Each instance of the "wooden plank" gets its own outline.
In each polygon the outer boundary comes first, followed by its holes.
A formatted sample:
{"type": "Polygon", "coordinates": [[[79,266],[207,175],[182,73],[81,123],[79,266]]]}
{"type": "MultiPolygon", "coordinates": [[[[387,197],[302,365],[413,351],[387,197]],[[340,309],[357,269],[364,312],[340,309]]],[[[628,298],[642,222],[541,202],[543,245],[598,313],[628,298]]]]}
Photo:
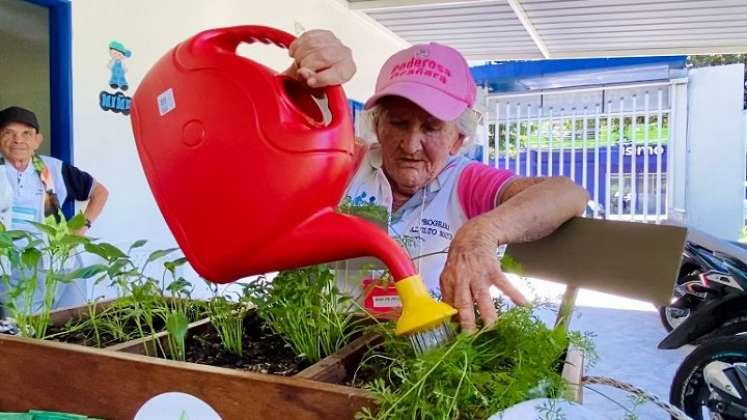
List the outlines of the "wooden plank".
{"type": "MultiPolygon", "coordinates": [[[[164,330],[154,335],[132,340],[106,347],[106,349],[114,351],[120,351],[133,354],[148,355],[157,355],[157,347],[154,340],[160,340],[162,348],[166,348],[168,337],[168,331],[164,330]]],[[[193,334],[198,331],[203,331],[210,323],[210,318],[204,318],[188,324],[189,334],[193,334]]]]}
{"type": "MultiPolygon", "coordinates": [[[[50,312],[50,322],[55,326],[62,326],[71,319],[77,319],[88,316],[89,312],[88,305],[84,304],[77,306],[62,308],[50,312]]],[[[117,299],[108,299],[96,302],[95,306],[95,310],[97,313],[103,310],[113,303],[117,299]]]]}
{"type": "Polygon", "coordinates": [[[55,342],[47,342],[0,335],[0,358],[3,362],[3,379],[0,383],[0,409],[7,411],[25,411],[36,408],[82,413],[112,420],[131,420],[142,405],[153,396],[166,392],[182,392],[196,396],[211,406],[225,419],[332,419],[351,418],[364,406],[373,407],[373,401],[365,391],[352,388],[300,379],[258,374],[195,364],[172,361],[55,342]]]}
{"type": "Polygon", "coordinates": [[[582,392],[583,388],[582,383],[584,358],[584,354],[581,350],[574,347],[570,347],[567,352],[566,359],[562,372],[562,377],[567,384],[566,398],[580,404],[582,403],[582,392]]]}
{"type": "Polygon", "coordinates": [[[304,378],[323,382],[340,384],[354,372],[368,348],[382,339],[379,335],[372,333],[368,333],[358,338],[342,348],[337,352],[308,367],[294,376],[298,378],[304,378]]]}

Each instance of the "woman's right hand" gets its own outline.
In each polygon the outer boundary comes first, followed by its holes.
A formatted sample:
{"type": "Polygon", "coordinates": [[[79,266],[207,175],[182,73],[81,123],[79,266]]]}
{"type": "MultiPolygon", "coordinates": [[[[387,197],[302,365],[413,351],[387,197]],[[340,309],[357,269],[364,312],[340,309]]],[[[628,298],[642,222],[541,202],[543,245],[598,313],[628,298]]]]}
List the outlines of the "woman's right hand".
{"type": "Polygon", "coordinates": [[[350,80],[355,73],[356,67],[352,57],[352,50],[343,44],[332,32],[325,30],[310,30],[299,36],[289,47],[289,54],[294,60],[294,64],[283,73],[305,83],[312,88],[319,88],[332,85],[338,85],[350,80]]]}

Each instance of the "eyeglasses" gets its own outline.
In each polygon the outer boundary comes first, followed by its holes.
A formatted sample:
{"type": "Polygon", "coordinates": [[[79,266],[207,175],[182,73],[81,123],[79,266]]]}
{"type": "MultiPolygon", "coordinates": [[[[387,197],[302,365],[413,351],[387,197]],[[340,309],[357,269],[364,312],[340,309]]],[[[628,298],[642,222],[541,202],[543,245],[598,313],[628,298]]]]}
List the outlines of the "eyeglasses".
{"type": "Polygon", "coordinates": [[[15,139],[19,138],[24,141],[29,141],[33,139],[36,133],[31,129],[20,132],[20,133],[15,131],[6,129],[0,132],[0,140],[5,141],[15,140],[15,139]]]}

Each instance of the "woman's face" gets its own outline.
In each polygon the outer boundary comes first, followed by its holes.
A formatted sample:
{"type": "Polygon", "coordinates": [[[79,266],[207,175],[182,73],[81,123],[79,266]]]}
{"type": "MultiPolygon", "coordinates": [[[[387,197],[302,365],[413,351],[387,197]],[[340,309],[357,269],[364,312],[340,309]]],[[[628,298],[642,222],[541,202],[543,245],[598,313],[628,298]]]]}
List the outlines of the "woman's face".
{"type": "Polygon", "coordinates": [[[405,194],[413,194],[434,179],[444,167],[449,156],[457,154],[465,138],[459,133],[455,121],[447,122],[437,119],[409,100],[399,97],[391,96],[380,99],[381,110],[375,121],[378,139],[383,151],[383,168],[394,189],[405,194]]]}

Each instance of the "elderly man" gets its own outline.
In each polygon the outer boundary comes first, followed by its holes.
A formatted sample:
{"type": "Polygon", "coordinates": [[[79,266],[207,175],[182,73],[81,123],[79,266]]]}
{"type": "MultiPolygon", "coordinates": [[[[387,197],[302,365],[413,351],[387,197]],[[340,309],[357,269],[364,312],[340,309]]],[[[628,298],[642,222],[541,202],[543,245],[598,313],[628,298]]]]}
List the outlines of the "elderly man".
{"type": "MultiPolygon", "coordinates": [[[[388,59],[380,71],[374,94],[365,104],[371,126],[371,144],[348,188],[348,196],[355,197],[364,194],[391,210],[390,234],[415,237],[409,253],[414,257],[422,256],[421,273],[430,290],[437,292],[458,310],[461,327],[466,330],[475,330],[475,304],[486,326],[493,323],[497,316],[489,290],[493,284],[517,304],[525,304],[525,297],[505,278],[495,252],[499,245],[536,240],[549,234],[567,220],[582,213],[588,199],[586,191],[566,177],[522,177],[465,158],[461,153],[475,133],[478,117],[475,109],[476,87],[465,59],[455,49],[436,43],[416,45],[398,52],[388,59]]],[[[286,73],[305,81],[311,88],[347,82],[355,71],[351,53],[331,32],[311,31],[298,38],[289,49],[295,63],[286,73]]]]}
{"type": "MultiPolygon", "coordinates": [[[[89,174],[67,163],[55,158],[36,154],[43,140],[38,121],[34,112],[20,107],[13,106],[0,111],[0,165],[5,175],[0,177],[0,198],[3,198],[0,210],[6,211],[2,222],[9,228],[37,232],[36,228],[28,222],[40,222],[46,217],[53,215],[57,217],[61,207],[69,200],[89,201],[83,213],[86,219],[86,226],[76,233],[83,235],[100,214],[107,200],[108,192],[106,188],[89,174]]],[[[65,303],[62,295],[57,306],[80,300],[75,298],[65,303]]],[[[73,294],[62,290],[60,294],[73,294]]]]}

